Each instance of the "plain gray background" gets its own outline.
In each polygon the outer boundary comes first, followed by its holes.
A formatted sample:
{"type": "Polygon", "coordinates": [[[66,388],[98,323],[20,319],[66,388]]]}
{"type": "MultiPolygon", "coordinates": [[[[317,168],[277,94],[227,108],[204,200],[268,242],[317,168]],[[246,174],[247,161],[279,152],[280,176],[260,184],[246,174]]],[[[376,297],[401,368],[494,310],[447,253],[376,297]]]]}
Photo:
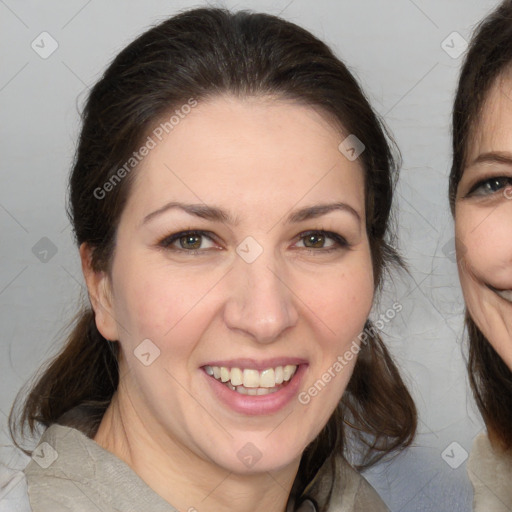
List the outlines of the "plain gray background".
{"type": "MultiPolygon", "coordinates": [[[[332,47],[360,80],[376,110],[383,116],[402,152],[403,166],[396,201],[400,248],[411,268],[411,277],[396,278],[375,308],[375,318],[397,300],[404,308],[386,327],[384,336],[403,371],[420,411],[419,432],[413,447],[391,462],[382,463],[365,474],[394,512],[470,511],[471,489],[467,479],[465,458],[475,435],[482,430],[482,423],[468,391],[462,323],[463,306],[453,254],[453,226],[447,202],[447,180],[450,164],[450,112],[463,46],[476,23],[497,4],[496,0],[378,0],[344,1],[326,0],[230,1],[208,3],[236,9],[246,8],[278,14],[309,29],[332,47]]],[[[6,461],[14,461],[5,420],[17,391],[62,343],[62,329],[73,316],[84,288],[78,258],[65,212],[66,179],[72,159],[79,127],[78,111],[91,87],[109,62],[132,39],[153,24],[179,10],[204,4],[199,2],[151,0],[141,2],[81,0],[35,2],[31,1],[0,0],[0,109],[1,115],[0,264],[0,337],[1,341],[0,454],[6,461]],[[59,44],[55,52],[44,60],[30,45],[45,31],[59,44]]]]}

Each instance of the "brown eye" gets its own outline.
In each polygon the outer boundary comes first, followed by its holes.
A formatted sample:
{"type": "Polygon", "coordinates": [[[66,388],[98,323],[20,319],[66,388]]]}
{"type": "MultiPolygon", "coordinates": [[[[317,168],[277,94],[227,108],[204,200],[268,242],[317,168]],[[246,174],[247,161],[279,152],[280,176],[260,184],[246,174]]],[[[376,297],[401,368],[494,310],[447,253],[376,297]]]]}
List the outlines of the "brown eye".
{"type": "Polygon", "coordinates": [[[190,234],[189,235],[185,235],[179,238],[179,242],[182,249],[195,250],[200,249],[202,241],[202,235],[190,234]]]}
{"type": "Polygon", "coordinates": [[[320,230],[318,231],[312,231],[304,232],[299,235],[299,240],[295,247],[302,249],[316,249],[318,253],[325,253],[336,250],[349,248],[350,246],[344,237],[336,233],[320,230]]]}
{"type": "Polygon", "coordinates": [[[324,234],[320,233],[313,233],[307,235],[303,238],[304,244],[305,247],[314,248],[320,248],[324,247],[325,241],[326,238],[324,234]]]}
{"type": "Polygon", "coordinates": [[[158,245],[166,249],[177,251],[181,251],[184,253],[188,252],[195,254],[199,251],[206,253],[207,251],[217,248],[211,233],[200,231],[184,231],[170,235],[161,240],[158,245]]]}

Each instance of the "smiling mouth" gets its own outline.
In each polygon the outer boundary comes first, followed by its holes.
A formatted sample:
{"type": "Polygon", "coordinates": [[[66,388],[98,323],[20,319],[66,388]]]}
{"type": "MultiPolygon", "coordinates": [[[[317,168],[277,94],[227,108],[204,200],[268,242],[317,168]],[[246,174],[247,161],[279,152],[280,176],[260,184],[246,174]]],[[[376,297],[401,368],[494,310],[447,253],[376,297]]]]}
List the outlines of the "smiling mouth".
{"type": "Polygon", "coordinates": [[[500,297],[509,302],[512,302],[512,290],[501,290],[494,287],[490,285],[486,285],[500,297]]]}
{"type": "Polygon", "coordinates": [[[233,391],[245,395],[258,396],[274,393],[286,386],[296,373],[298,365],[292,365],[278,366],[274,368],[268,368],[262,371],[249,368],[229,368],[221,366],[210,366],[208,365],[203,367],[204,371],[211,377],[223,384],[233,391]]]}

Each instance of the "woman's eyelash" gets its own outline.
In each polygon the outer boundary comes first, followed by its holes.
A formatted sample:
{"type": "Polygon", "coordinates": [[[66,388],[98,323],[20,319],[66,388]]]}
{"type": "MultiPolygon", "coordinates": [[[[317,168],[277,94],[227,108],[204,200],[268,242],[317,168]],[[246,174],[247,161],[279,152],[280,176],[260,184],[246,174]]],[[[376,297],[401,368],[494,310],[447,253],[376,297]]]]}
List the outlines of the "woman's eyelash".
{"type": "Polygon", "coordinates": [[[303,241],[309,237],[314,237],[319,235],[326,238],[334,241],[336,243],[334,245],[326,248],[324,247],[320,248],[308,247],[303,247],[306,249],[325,253],[348,248],[350,247],[350,245],[345,238],[337,233],[329,231],[321,230],[312,230],[303,232],[298,235],[299,239],[303,241]]]}
{"type": "Polygon", "coordinates": [[[215,240],[212,234],[208,232],[199,230],[186,230],[166,236],[158,242],[158,246],[168,249],[173,249],[178,251],[195,252],[200,252],[202,249],[186,249],[182,247],[180,248],[173,248],[172,245],[175,242],[188,237],[192,238],[196,237],[201,239],[205,238],[213,242],[216,241],[215,240]]]}
{"type": "Polygon", "coordinates": [[[466,196],[479,195],[490,195],[495,193],[499,191],[508,186],[512,185],[512,177],[506,176],[496,176],[488,178],[479,181],[472,186],[466,196]]]}
{"type": "MultiPolygon", "coordinates": [[[[328,253],[337,250],[349,248],[351,246],[344,237],[335,232],[323,230],[310,230],[301,233],[297,236],[298,240],[303,242],[304,247],[299,248],[314,252],[328,253]],[[334,242],[331,246],[323,247],[328,239],[334,242]],[[322,247],[315,247],[315,243],[321,243],[322,247]],[[305,243],[313,243],[309,246],[305,243]]],[[[182,239],[182,244],[196,241],[196,244],[202,245],[204,238],[215,244],[216,238],[212,233],[200,230],[186,230],[163,237],[157,244],[160,247],[171,250],[193,254],[197,254],[212,248],[190,247],[192,248],[178,247],[173,247],[174,244],[182,239]]]]}

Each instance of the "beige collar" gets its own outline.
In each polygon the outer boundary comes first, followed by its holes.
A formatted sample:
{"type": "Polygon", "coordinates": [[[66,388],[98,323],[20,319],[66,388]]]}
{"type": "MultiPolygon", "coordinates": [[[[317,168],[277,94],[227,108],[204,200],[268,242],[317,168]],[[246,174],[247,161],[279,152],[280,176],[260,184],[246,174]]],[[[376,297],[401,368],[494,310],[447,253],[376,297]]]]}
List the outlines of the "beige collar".
{"type": "MultiPolygon", "coordinates": [[[[91,502],[98,504],[100,510],[116,512],[131,512],[135,509],[156,512],[175,512],[177,511],[155,492],[123,461],[99,445],[81,431],[71,427],[55,424],[45,431],[38,446],[34,451],[32,459],[25,469],[30,500],[34,509],[43,512],[52,512],[59,510],[79,511],[91,510],[91,502]]],[[[291,496],[286,512],[351,512],[355,510],[368,510],[386,512],[387,508],[374,490],[340,455],[332,458],[324,464],[302,498],[296,502],[291,496]]],[[[190,510],[195,510],[192,503],[190,510]]]]}
{"type": "Polygon", "coordinates": [[[467,467],[467,471],[474,488],[473,512],[512,512],[512,454],[505,454],[492,446],[487,435],[483,433],[476,437],[471,452],[467,467]]]}

